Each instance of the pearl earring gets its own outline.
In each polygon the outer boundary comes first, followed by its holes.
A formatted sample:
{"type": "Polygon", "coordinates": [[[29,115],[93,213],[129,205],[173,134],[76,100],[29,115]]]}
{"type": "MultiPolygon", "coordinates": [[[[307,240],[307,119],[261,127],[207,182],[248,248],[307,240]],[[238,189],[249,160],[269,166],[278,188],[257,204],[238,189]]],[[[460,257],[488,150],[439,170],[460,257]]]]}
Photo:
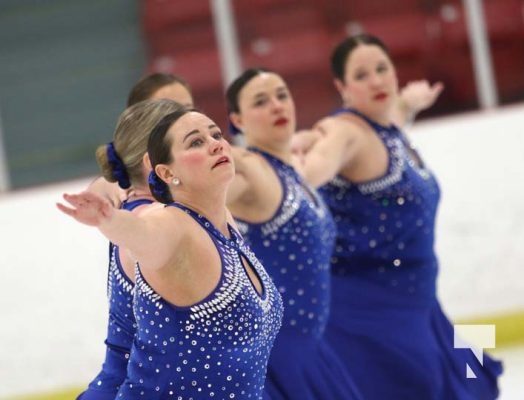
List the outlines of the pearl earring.
{"type": "Polygon", "coordinates": [[[179,178],[175,178],[177,177],[173,178],[172,183],[176,186],[177,186],[181,183],[180,182],[179,178]]]}

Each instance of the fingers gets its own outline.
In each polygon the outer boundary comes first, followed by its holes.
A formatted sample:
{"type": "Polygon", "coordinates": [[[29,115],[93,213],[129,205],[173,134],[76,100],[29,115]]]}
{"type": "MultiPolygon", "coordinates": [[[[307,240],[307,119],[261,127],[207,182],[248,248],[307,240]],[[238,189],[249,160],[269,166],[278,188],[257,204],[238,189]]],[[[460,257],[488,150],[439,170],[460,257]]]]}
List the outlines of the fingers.
{"type": "Polygon", "coordinates": [[[55,203],[57,208],[62,212],[67,215],[74,217],[74,214],[76,210],[68,207],[60,203],[55,203]]]}
{"type": "Polygon", "coordinates": [[[70,194],[64,193],[62,197],[65,200],[70,204],[76,206],[82,203],[82,196],[77,194],[70,194]]]}
{"type": "Polygon", "coordinates": [[[78,194],[70,194],[64,193],[63,196],[64,200],[65,200],[72,205],[77,206],[84,206],[97,201],[98,197],[98,196],[93,193],[85,191],[78,194]]]}
{"type": "Polygon", "coordinates": [[[444,86],[443,82],[439,82],[441,81],[434,83],[432,87],[432,90],[437,97],[443,90],[444,88],[444,86]]]}
{"type": "Polygon", "coordinates": [[[64,213],[72,217],[76,218],[77,210],[80,207],[84,206],[84,201],[81,196],[77,195],[64,193],[62,196],[64,200],[68,203],[74,207],[70,207],[64,204],[60,203],[56,203],[57,208],[64,213]]]}
{"type": "Polygon", "coordinates": [[[88,206],[91,201],[87,193],[89,192],[84,192],[80,194],[69,194],[65,193],[62,195],[63,199],[73,207],[69,207],[65,205],[60,203],[56,203],[57,207],[62,211],[67,214],[73,216],[79,208],[83,207],[88,206]]]}

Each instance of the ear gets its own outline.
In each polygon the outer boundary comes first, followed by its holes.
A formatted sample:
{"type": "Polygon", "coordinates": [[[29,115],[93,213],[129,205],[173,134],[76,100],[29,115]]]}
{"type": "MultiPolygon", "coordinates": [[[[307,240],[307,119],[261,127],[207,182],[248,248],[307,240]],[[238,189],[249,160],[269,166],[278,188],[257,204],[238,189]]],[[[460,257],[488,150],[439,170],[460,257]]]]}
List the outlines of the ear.
{"type": "Polygon", "coordinates": [[[347,91],[346,86],[344,82],[337,78],[336,77],[333,81],[333,82],[342,99],[344,105],[347,106],[351,103],[351,99],[350,95],[347,91]]]}
{"type": "Polygon", "coordinates": [[[165,182],[165,183],[170,184],[175,176],[174,174],[168,166],[164,164],[157,164],[154,169],[157,176],[165,182]]]}
{"type": "Polygon", "coordinates": [[[230,112],[229,114],[229,118],[230,122],[234,125],[234,127],[240,130],[241,131],[243,131],[242,126],[242,119],[239,113],[234,112],[230,112]]]}
{"type": "Polygon", "coordinates": [[[333,81],[335,87],[341,96],[342,96],[345,90],[345,86],[343,82],[340,79],[336,78],[333,81]]]}
{"type": "Polygon", "coordinates": [[[149,171],[153,169],[152,168],[151,162],[149,156],[150,155],[146,152],[143,157],[142,162],[144,168],[149,171]]]}

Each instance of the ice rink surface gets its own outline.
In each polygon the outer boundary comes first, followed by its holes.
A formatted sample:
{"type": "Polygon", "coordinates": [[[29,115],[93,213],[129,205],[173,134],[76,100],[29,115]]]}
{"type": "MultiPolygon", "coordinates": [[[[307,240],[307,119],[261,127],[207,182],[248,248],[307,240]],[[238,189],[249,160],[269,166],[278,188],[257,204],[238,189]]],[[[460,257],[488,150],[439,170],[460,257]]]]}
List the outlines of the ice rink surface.
{"type": "MultiPolygon", "coordinates": [[[[0,333],[0,399],[11,399],[16,395],[84,385],[98,370],[103,358],[107,308],[106,300],[107,242],[96,230],[79,224],[60,213],[54,206],[64,191],[73,192],[83,190],[92,178],[0,194],[0,264],[3,280],[0,302],[2,317],[0,333]]],[[[524,311],[524,156],[524,104],[488,111],[417,122],[408,132],[427,163],[435,172],[442,188],[442,197],[437,226],[437,249],[441,266],[439,281],[439,295],[444,308],[453,321],[524,311]]],[[[505,362],[506,372],[502,379],[502,400],[524,400],[524,338],[519,346],[498,348],[493,353],[505,362]]]]}

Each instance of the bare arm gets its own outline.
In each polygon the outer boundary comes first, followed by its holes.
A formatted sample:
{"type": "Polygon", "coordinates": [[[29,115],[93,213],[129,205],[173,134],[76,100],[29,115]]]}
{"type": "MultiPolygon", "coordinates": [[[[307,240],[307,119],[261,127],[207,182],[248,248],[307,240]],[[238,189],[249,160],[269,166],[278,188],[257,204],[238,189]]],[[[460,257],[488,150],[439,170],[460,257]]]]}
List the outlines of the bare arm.
{"type": "Polygon", "coordinates": [[[341,170],[345,166],[354,158],[358,150],[358,137],[355,133],[356,125],[348,121],[333,117],[327,117],[318,122],[314,127],[320,131],[317,139],[314,144],[304,156],[299,170],[307,181],[314,187],[319,187],[335,177],[341,170]]]}
{"type": "Polygon", "coordinates": [[[108,182],[104,177],[98,177],[88,186],[87,191],[95,193],[108,199],[112,204],[114,208],[119,208],[122,202],[126,197],[127,192],[120,188],[116,182],[108,182]]]}
{"type": "Polygon", "coordinates": [[[437,82],[431,85],[427,80],[420,80],[416,81],[412,81],[405,85],[400,91],[397,105],[396,105],[392,119],[397,126],[401,127],[412,123],[417,114],[433,105],[444,88],[444,86],[441,82],[437,82]]]}
{"type": "Polygon", "coordinates": [[[181,229],[174,229],[178,224],[169,221],[173,216],[166,215],[169,211],[164,208],[156,208],[139,216],[124,210],[115,209],[107,199],[94,193],[86,191],[77,194],[64,194],[63,198],[70,206],[57,202],[58,209],[81,223],[98,228],[109,240],[118,245],[129,249],[138,260],[145,265],[152,267],[162,267],[169,260],[181,238],[181,229]]]}
{"type": "Polygon", "coordinates": [[[306,129],[297,131],[292,137],[291,142],[291,149],[292,153],[298,155],[303,154],[308,152],[311,147],[315,144],[317,140],[321,137],[322,133],[319,129],[306,129]]]}
{"type": "Polygon", "coordinates": [[[235,165],[235,177],[229,187],[227,195],[227,204],[231,205],[241,200],[250,193],[256,180],[252,176],[254,169],[251,164],[253,161],[253,155],[248,150],[238,147],[232,147],[232,154],[235,165]]]}

